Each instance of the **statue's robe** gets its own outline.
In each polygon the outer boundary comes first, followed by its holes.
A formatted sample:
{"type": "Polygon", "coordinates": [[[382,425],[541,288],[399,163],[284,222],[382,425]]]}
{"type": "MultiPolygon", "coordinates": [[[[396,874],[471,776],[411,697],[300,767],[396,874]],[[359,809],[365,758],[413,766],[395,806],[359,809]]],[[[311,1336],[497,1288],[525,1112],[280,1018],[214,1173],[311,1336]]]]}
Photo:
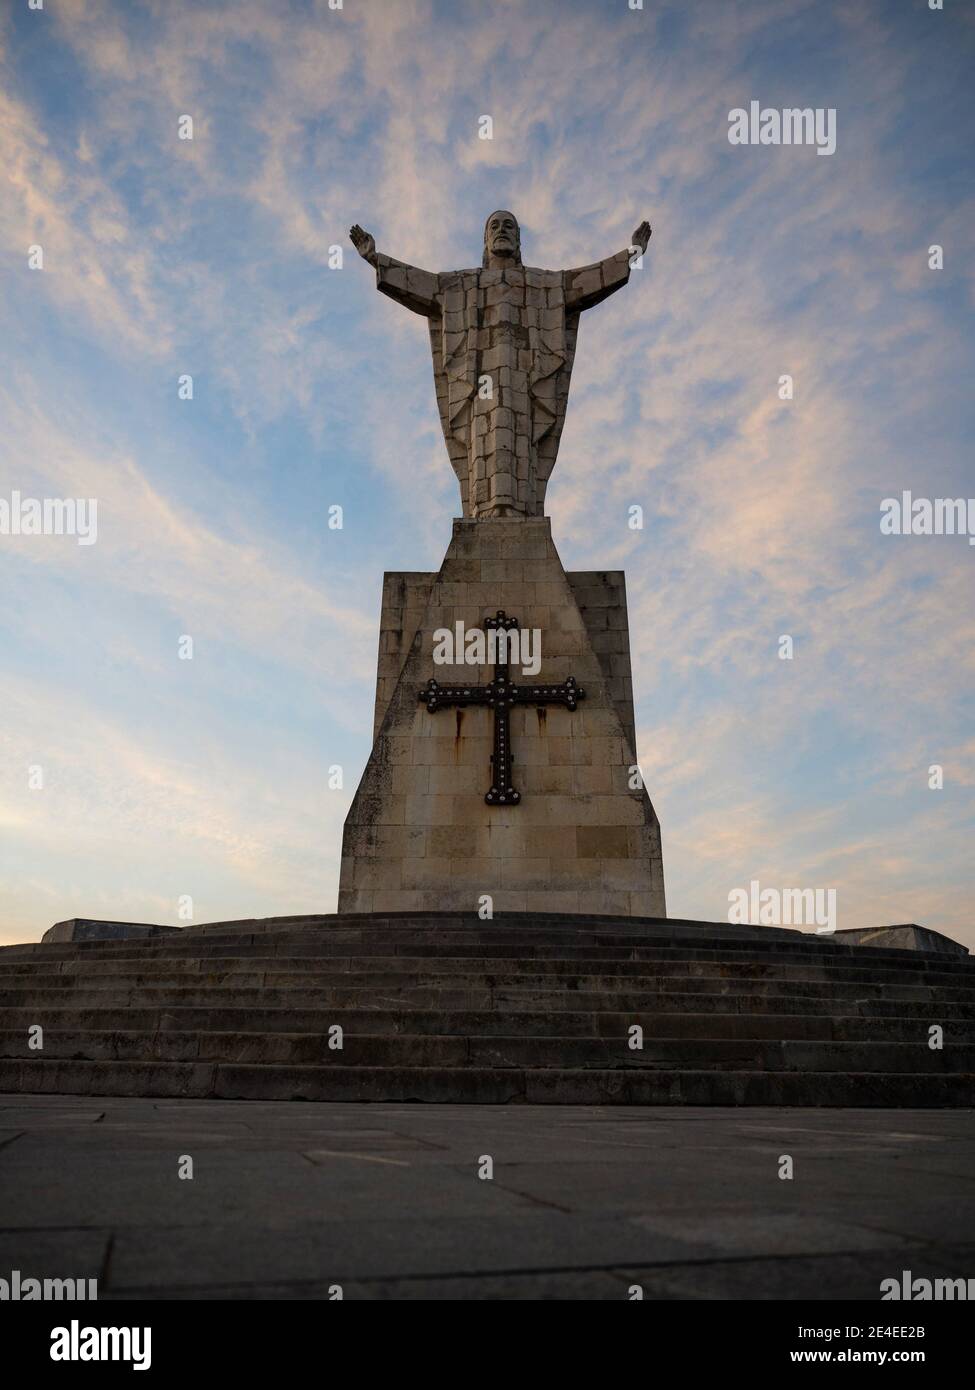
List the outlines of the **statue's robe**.
{"type": "Polygon", "coordinates": [[[546,485],[554,466],[565,417],[580,314],[623,286],[629,279],[631,248],[599,262],[579,269],[555,272],[523,267],[470,269],[436,274],[412,267],[383,254],[376,255],[377,286],[382,292],[428,319],[437,398],[446,446],[460,486],[464,517],[542,516],[546,485]]]}

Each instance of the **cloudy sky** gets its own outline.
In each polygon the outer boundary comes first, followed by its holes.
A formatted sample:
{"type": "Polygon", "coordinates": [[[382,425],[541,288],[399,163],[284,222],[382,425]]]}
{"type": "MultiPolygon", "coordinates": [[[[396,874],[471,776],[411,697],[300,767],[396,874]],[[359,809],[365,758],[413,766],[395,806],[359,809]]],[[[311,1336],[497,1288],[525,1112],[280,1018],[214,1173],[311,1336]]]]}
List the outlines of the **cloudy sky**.
{"type": "Polygon", "coordinates": [[[627,570],[640,762],[662,825],[669,912],[676,916],[726,919],[729,890],[747,885],[836,888],[839,927],[917,921],[975,944],[974,550],[962,536],[881,536],[882,498],[973,496],[973,5],[955,0],[932,12],[925,0],[676,0],[371,0],[43,0],[4,0],[0,10],[1,255],[0,496],[97,498],[97,544],[65,536],[0,536],[0,942],[37,938],[52,922],[75,914],[176,923],[180,896],[192,896],[195,920],[334,909],[342,820],[369,750],[382,570],[438,568],[459,506],[435,408],[425,324],[380,296],[346,234],[359,221],[388,253],[433,270],[478,264],[483,218],[498,205],[518,213],[526,263],[554,269],[618,251],[645,215],[655,231],[642,272],[583,321],[567,424],[547,503],[565,567],[627,570]],[[753,100],[767,107],[836,108],[837,150],[729,144],[728,112],[753,100]],[[794,660],[779,660],[779,635],[794,637],[794,660]],[[930,245],[944,246],[944,270],[929,269],[930,245]],[[642,532],[626,525],[634,503],[646,511],[642,532]],[[794,400],[779,399],[781,375],[794,377],[794,400]],[[193,400],[178,398],[181,375],[193,375],[193,400]],[[928,787],[933,763],[944,766],[943,790],[928,787]],[[328,789],[331,766],[344,768],[344,789],[328,789]],[[332,505],[345,509],[342,530],[327,528],[332,505]],[[480,116],[493,117],[493,140],[478,138],[480,116]]]}

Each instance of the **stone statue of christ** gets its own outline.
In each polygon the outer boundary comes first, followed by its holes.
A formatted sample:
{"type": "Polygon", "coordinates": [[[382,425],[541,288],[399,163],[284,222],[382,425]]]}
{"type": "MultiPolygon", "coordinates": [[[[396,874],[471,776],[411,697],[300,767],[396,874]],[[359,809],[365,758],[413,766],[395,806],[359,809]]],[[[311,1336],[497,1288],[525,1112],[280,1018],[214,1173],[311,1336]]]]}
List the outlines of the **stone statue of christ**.
{"type": "Polygon", "coordinates": [[[543,515],[546,486],[555,463],[565,417],[580,314],[627,284],[633,256],[645,252],[652,232],[646,220],[633,233],[633,245],[600,262],[574,270],[548,271],[522,266],[519,223],[512,213],[499,209],[486,220],[482,268],[435,273],[413,267],[377,251],[374,238],[356,224],[349,236],[360,255],[375,268],[379,290],[428,320],[437,400],[447,448],[460,488],[464,516],[472,519],[543,515]]]}

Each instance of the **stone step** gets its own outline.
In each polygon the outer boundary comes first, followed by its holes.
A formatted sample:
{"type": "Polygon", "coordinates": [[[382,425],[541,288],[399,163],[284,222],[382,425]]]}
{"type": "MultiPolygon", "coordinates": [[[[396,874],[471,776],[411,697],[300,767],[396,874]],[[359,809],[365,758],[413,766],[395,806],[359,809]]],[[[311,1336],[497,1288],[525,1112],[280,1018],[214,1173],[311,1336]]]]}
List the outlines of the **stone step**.
{"type": "Polygon", "coordinates": [[[913,970],[903,967],[872,969],[866,965],[802,960],[659,960],[630,952],[615,958],[595,955],[583,957],[469,956],[361,955],[290,957],[282,955],[246,955],[222,956],[121,954],[97,959],[9,960],[0,954],[0,987],[17,987],[27,979],[39,987],[75,980],[154,980],[160,983],[201,975],[231,979],[246,975],[266,976],[290,971],[315,979],[328,975],[372,974],[465,975],[530,974],[534,976],[634,976],[660,978],[731,976],[744,981],[778,977],[792,981],[942,986],[975,992],[975,971],[969,977],[950,970],[913,970]]]}
{"type": "Polygon", "coordinates": [[[304,969],[249,970],[236,966],[184,972],[163,967],[150,971],[81,972],[55,973],[39,971],[10,975],[0,971],[0,1000],[16,992],[132,991],[146,988],[271,989],[397,991],[427,987],[457,990],[512,988],[549,991],[611,991],[624,987],[628,992],[717,993],[746,990],[751,994],[788,994],[793,996],[839,1000],[850,998],[975,1003],[975,986],[936,983],[929,979],[899,983],[866,981],[827,976],[808,979],[793,975],[742,975],[736,970],[691,975],[659,973],[634,964],[628,972],[604,974],[523,969],[515,969],[441,970],[437,964],[418,970],[337,970],[315,971],[304,969]]]}
{"type": "MultiPolygon", "coordinates": [[[[579,931],[530,935],[517,931],[504,932],[486,931],[438,932],[408,932],[287,933],[245,936],[202,936],[176,946],[172,937],[150,944],[159,949],[226,950],[239,946],[245,949],[259,948],[270,951],[304,949],[329,953],[346,950],[352,953],[374,950],[397,954],[414,950],[449,954],[481,949],[493,954],[509,949],[513,955],[556,950],[641,951],[688,957],[703,951],[731,957],[780,955],[868,962],[918,963],[928,961],[941,967],[975,968],[975,959],[961,954],[872,947],[843,942],[834,937],[798,932],[788,932],[789,940],[780,937],[764,940],[748,937],[707,938],[702,936],[666,938],[579,931]]],[[[80,944],[76,949],[94,949],[103,943],[80,944]]]]}
{"type": "Polygon", "coordinates": [[[447,912],[439,914],[337,914],[305,917],[244,920],[235,922],[203,924],[182,929],[188,934],[222,938],[232,936],[358,932],[391,935],[410,932],[511,934],[519,937],[553,935],[610,935],[627,939],[685,940],[699,939],[789,941],[801,934],[795,928],[755,927],[719,922],[706,923],[675,919],[647,919],[613,916],[518,913],[500,914],[486,921],[474,913],[447,912]]]}
{"type": "Polygon", "coordinates": [[[91,1031],[45,1028],[43,1054],[30,1050],[24,1030],[0,1029],[0,1058],[29,1060],[152,1061],[204,1061],[285,1065],[415,1067],[538,1067],[570,1069],[630,1067],[675,1070],[705,1069],[830,1072],[975,1072],[975,1042],[930,1050],[925,1037],[910,1043],[866,1041],[854,1042],[695,1038],[645,1039],[642,1049],[631,1049],[625,1026],[614,1036],[595,1037],[496,1035],[359,1034],[345,1030],[342,1050],[332,1049],[328,1033],[295,1033],[188,1031],[143,1032],[116,1030],[91,1031]]]}
{"type": "MultiPolygon", "coordinates": [[[[531,929],[487,923],[472,924],[350,925],[344,927],[269,929],[213,929],[205,927],[188,928],[160,937],[138,940],[138,944],[150,947],[265,941],[269,944],[285,940],[325,944],[379,941],[402,942],[443,941],[485,943],[504,941],[533,945],[558,943],[639,945],[695,947],[721,945],[729,949],[754,948],[812,949],[827,943],[831,949],[862,949],[826,933],[791,930],[760,932],[737,929],[714,932],[645,930],[624,924],[607,927],[568,925],[531,929]]],[[[67,942],[43,942],[44,946],[90,948],[133,943],[134,938],[111,941],[100,938],[67,942]]]]}
{"type": "MultiPolygon", "coordinates": [[[[929,1017],[912,1018],[845,1015],[714,1012],[606,1011],[468,1011],[365,1008],[297,1009],[290,1007],[77,1007],[69,1005],[41,1012],[34,1008],[10,1008],[0,1016],[7,1031],[24,1039],[32,1025],[82,1032],[119,1031],[130,1032],[201,1031],[265,1033],[324,1033],[336,1023],[348,1032],[377,1035],[480,1036],[515,1034],[525,1037],[619,1038],[634,1024],[642,1026],[646,1038],[753,1039],[758,1040],[885,1041],[927,1045],[929,1017]]],[[[953,1020],[945,1030],[946,1047],[975,1043],[975,1020],[953,1020]]]]}
{"type": "MultiPolygon", "coordinates": [[[[632,924],[632,918],[601,926],[573,920],[532,929],[496,921],[421,923],[402,922],[397,926],[349,920],[344,924],[321,927],[300,925],[285,929],[243,928],[218,930],[204,926],[189,926],[158,937],[95,937],[16,943],[16,948],[42,945],[46,950],[120,948],[136,945],[143,948],[213,945],[235,941],[294,941],[327,943],[335,941],[456,941],[513,940],[529,946],[557,942],[616,942],[639,945],[743,949],[790,949],[879,950],[899,954],[917,955],[917,948],[889,945],[866,948],[860,943],[848,941],[842,934],[799,929],[765,930],[716,926],[712,931],[648,928],[632,924]]],[[[933,951],[923,954],[952,954],[933,951]]]]}
{"type": "Polygon", "coordinates": [[[356,987],[338,983],[316,990],[306,985],[284,988],[265,986],[167,986],[149,985],[99,988],[88,981],[75,989],[26,987],[0,990],[0,1008],[29,1007],[50,1012],[69,1002],[75,1006],[199,1005],[204,1007],[291,1006],[296,1008],[391,1007],[472,1010],[498,1008],[510,1010],[659,1010],[677,1011],[689,1000],[696,1011],[830,1013],[924,1018],[935,1023],[950,1019],[975,1019],[975,1002],[942,998],[937,992],[914,988],[809,993],[785,984],[781,990],[752,982],[745,993],[732,982],[721,982],[721,990],[644,989],[624,987],[600,990],[521,987],[511,984],[466,989],[433,984],[356,987]]]}
{"type": "Polygon", "coordinates": [[[570,931],[533,935],[515,931],[466,931],[384,932],[359,930],[207,936],[192,928],[182,935],[142,941],[52,943],[25,943],[0,949],[0,959],[92,959],[139,955],[143,957],[218,954],[399,954],[509,954],[520,957],[549,953],[646,954],[648,958],[704,958],[747,959],[786,958],[843,961],[866,966],[888,964],[975,972],[975,959],[954,955],[859,946],[842,943],[831,937],[793,932],[789,941],[779,937],[767,940],[695,937],[691,939],[663,940],[570,931]]]}
{"type": "MultiPolygon", "coordinates": [[[[693,919],[631,918],[605,914],[579,914],[520,912],[500,912],[487,923],[472,912],[452,910],[432,913],[350,913],[212,923],[186,929],[194,934],[217,935],[314,931],[377,930],[393,934],[405,931],[441,931],[502,930],[515,932],[522,938],[544,932],[611,932],[645,939],[674,940],[714,939],[767,941],[824,938],[814,931],[805,932],[793,927],[759,927],[693,919]]],[[[963,955],[946,938],[942,948],[936,933],[926,941],[926,948],[951,956],[963,955]]],[[[896,925],[882,929],[896,933],[896,925]]]]}
{"type": "Polygon", "coordinates": [[[55,1094],[353,1102],[414,1101],[481,1104],[694,1105],[773,1105],[891,1107],[969,1106],[975,1102],[975,1077],[971,1073],[781,1072],[712,1069],[675,1071],[632,1068],[404,1067],[307,1066],[200,1062],[52,1061],[0,1059],[0,1092],[20,1094],[55,1094]]]}

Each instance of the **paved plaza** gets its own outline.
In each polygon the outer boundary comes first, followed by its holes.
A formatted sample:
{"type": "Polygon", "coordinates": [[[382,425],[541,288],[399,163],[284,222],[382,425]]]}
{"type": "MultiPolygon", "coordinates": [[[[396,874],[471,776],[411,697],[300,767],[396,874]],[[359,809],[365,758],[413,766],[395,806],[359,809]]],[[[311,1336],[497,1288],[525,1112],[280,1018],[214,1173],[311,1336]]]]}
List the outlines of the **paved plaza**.
{"type": "Polygon", "coordinates": [[[648,1299],[878,1299],[880,1281],[905,1271],[929,1278],[975,1276],[975,1116],[959,1110],[641,1108],[287,1103],[0,1095],[0,1274],[99,1278],[99,1298],[326,1298],[337,1283],[346,1299],[626,1299],[636,1283],[648,1299]],[[784,1154],[792,1157],[793,1179],[779,1178],[784,1154]],[[191,1180],[177,1175],[186,1155],[194,1162],[191,1180]]]}

